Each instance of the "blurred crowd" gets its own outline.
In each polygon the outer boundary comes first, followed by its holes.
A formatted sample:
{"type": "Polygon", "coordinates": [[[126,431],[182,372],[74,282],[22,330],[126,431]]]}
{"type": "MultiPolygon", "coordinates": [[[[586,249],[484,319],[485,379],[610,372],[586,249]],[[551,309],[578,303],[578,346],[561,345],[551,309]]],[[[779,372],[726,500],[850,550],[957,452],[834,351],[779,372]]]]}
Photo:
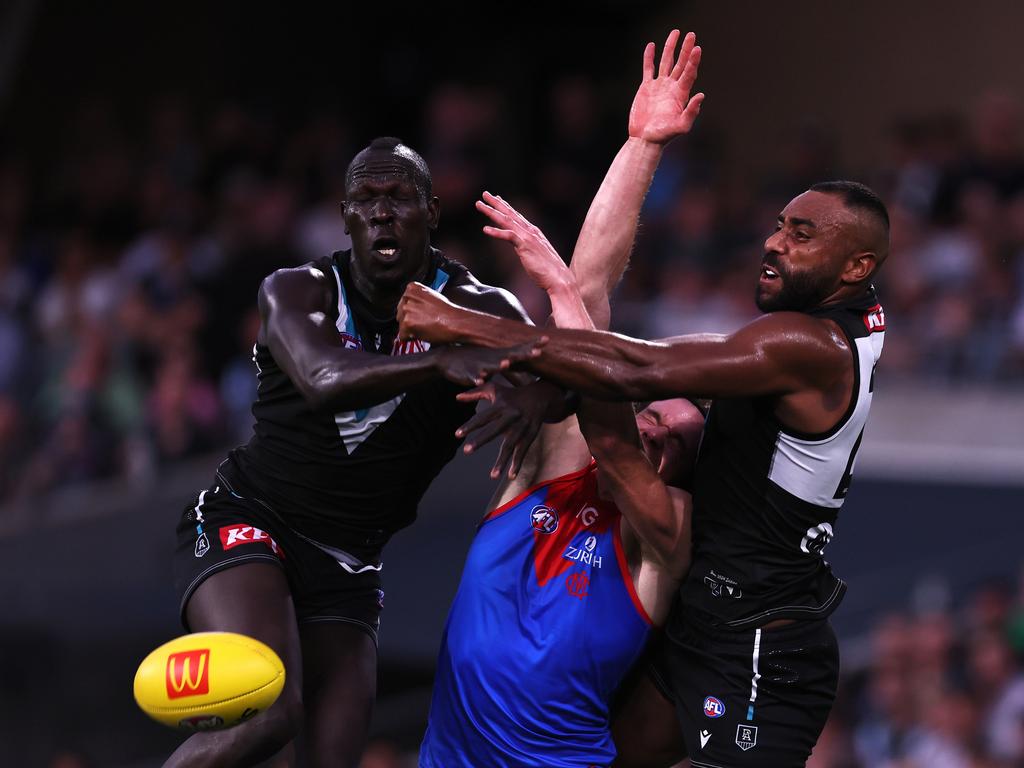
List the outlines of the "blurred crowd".
{"type": "MultiPolygon", "coordinates": [[[[0,502],[86,479],[115,476],[150,478],[164,463],[247,439],[256,380],[249,355],[258,325],[254,299],[261,279],[273,269],[319,258],[348,245],[339,211],[345,165],[370,135],[347,112],[324,109],[289,118],[233,103],[202,111],[182,96],[166,95],[128,116],[101,99],[85,99],[69,115],[58,142],[42,157],[17,152],[0,160],[0,502]]],[[[1018,385],[1024,380],[1024,160],[1021,103],[1009,94],[989,93],[962,115],[923,116],[894,123],[872,169],[849,169],[828,126],[808,124],[795,131],[774,168],[752,179],[731,165],[727,132],[703,122],[693,136],[670,146],[647,201],[632,266],[620,288],[614,310],[618,329],[647,337],[735,328],[750,318],[761,243],[787,199],[818,180],[851,176],[875,186],[891,207],[893,252],[878,285],[892,328],[882,368],[894,374],[1018,385]]],[[[539,322],[545,318],[544,298],[524,279],[509,248],[484,239],[472,203],[484,188],[504,194],[540,225],[567,259],[590,199],[625,134],[621,103],[609,110],[605,95],[587,78],[566,76],[552,83],[528,126],[498,89],[447,82],[432,90],[411,127],[380,126],[380,132],[396,132],[425,154],[443,210],[437,244],[489,282],[512,288],[539,322]]]]}

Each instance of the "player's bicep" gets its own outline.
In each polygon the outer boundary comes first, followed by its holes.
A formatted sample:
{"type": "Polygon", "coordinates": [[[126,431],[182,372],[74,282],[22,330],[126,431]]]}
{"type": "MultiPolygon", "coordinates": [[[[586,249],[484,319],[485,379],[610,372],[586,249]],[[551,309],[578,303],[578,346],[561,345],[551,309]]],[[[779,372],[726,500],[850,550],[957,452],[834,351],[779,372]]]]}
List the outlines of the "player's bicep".
{"type": "Polygon", "coordinates": [[[663,397],[679,394],[701,397],[740,397],[788,394],[819,385],[833,377],[843,358],[834,345],[830,345],[821,332],[807,316],[792,317],[793,313],[775,313],[786,317],[764,317],[727,336],[706,334],[676,337],[656,344],[651,363],[643,373],[663,397]]]}
{"type": "Polygon", "coordinates": [[[259,304],[263,339],[275,360],[305,397],[315,396],[316,381],[328,360],[336,362],[346,353],[355,354],[350,350],[346,350],[332,318],[327,314],[329,293],[322,284],[323,275],[313,268],[301,268],[292,270],[279,270],[265,279],[260,287],[259,304]]]}

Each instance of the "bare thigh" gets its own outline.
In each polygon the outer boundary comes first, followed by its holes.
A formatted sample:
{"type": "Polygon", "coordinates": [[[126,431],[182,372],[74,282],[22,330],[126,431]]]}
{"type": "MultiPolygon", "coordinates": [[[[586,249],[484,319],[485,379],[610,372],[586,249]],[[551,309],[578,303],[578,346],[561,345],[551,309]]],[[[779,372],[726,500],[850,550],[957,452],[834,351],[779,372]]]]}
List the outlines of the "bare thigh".
{"type": "Polygon", "coordinates": [[[673,704],[660,692],[645,672],[639,671],[627,684],[621,694],[612,721],[612,732],[618,755],[614,764],[618,768],[664,768],[689,766],[686,750],[673,704]]]}
{"type": "Polygon", "coordinates": [[[335,621],[304,622],[300,628],[305,684],[305,742],[311,766],[318,768],[357,766],[366,743],[376,692],[377,666],[377,649],[374,641],[366,632],[351,624],[335,621]]]}
{"type": "Polygon", "coordinates": [[[302,651],[290,590],[282,569],[273,563],[259,562],[229,567],[212,575],[201,584],[189,600],[186,610],[187,621],[193,631],[230,631],[250,636],[268,645],[279,655],[285,665],[286,677],[284,689],[272,707],[249,721],[224,731],[195,734],[185,741],[165,763],[165,768],[220,766],[250,766],[273,756],[285,747],[300,730],[303,716],[302,681],[302,651]]]}

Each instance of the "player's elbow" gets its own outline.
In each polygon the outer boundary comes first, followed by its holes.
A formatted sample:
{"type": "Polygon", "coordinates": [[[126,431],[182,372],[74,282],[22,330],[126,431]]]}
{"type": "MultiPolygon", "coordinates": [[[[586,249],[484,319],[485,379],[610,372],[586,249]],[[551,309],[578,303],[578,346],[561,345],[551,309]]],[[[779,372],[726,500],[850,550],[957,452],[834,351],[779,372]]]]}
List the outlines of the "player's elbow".
{"type": "Polygon", "coordinates": [[[312,410],[319,411],[336,404],[336,397],[337,383],[335,374],[324,366],[319,366],[310,370],[302,372],[295,377],[294,383],[297,389],[312,410]]]}

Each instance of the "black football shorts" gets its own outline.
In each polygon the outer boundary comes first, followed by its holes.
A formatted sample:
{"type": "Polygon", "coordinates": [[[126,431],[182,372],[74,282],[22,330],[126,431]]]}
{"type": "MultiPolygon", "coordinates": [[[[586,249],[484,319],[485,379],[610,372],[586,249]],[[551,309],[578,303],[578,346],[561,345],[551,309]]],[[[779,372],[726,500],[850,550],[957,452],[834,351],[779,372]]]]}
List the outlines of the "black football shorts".
{"type": "Polygon", "coordinates": [[[795,768],[804,766],[827,720],[836,694],[839,669],[838,643],[828,620],[794,623],[775,628],[736,631],[705,625],[695,621],[674,622],[652,653],[653,663],[649,671],[656,685],[674,704],[693,768],[747,768],[753,766],[777,768],[795,768]]]}
{"type": "Polygon", "coordinates": [[[201,492],[185,507],[176,530],[177,544],[173,565],[175,589],[180,599],[179,609],[183,625],[188,629],[185,611],[189,598],[206,578],[226,568],[253,562],[270,562],[282,568],[290,588],[298,623],[335,621],[349,623],[367,632],[376,644],[383,601],[380,559],[366,562],[346,552],[314,542],[289,528],[275,511],[261,500],[244,497],[227,487],[223,478],[218,475],[217,484],[201,492]]]}

